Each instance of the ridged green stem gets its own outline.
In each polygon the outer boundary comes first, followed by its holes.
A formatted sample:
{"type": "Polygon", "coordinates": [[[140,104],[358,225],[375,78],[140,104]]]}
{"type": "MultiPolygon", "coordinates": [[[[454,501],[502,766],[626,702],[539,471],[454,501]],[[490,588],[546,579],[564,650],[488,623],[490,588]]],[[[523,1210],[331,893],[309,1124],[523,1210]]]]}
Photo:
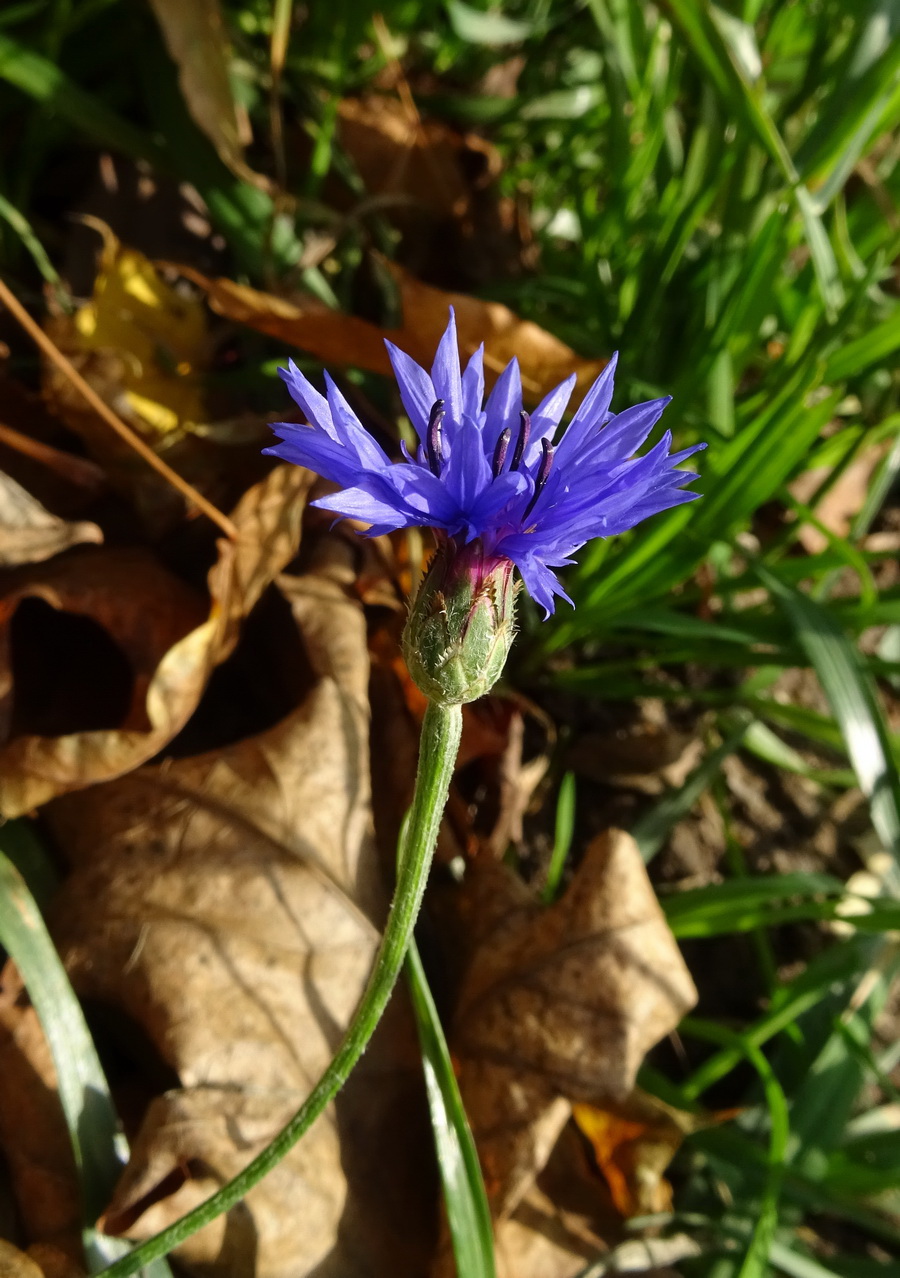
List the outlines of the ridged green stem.
{"type": "Polygon", "coordinates": [[[422,728],[417,779],[402,862],[399,868],[395,893],[371,976],[356,1012],[335,1057],[299,1110],[279,1134],[248,1166],[201,1205],[100,1272],[108,1278],[127,1278],[151,1261],[165,1255],[238,1202],[289,1152],[340,1090],[363,1053],[383,1013],[403,965],[421,904],[458,750],[462,719],[460,706],[442,707],[429,701],[422,728]]]}

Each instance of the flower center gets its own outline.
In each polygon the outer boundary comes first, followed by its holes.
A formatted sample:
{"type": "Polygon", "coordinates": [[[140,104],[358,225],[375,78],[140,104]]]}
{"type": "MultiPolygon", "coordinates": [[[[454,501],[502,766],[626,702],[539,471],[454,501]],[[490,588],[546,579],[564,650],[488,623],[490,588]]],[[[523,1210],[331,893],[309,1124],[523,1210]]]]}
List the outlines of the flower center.
{"type": "Polygon", "coordinates": [[[511,437],[511,428],[507,427],[501,433],[496,443],[492,464],[492,473],[494,478],[499,478],[506,458],[511,437]]]}
{"type": "Polygon", "coordinates": [[[445,400],[437,399],[432,407],[429,417],[426,436],[426,449],[429,468],[436,477],[440,477],[442,461],[442,424],[445,413],[445,400]]]}
{"type": "Polygon", "coordinates": [[[520,427],[510,467],[510,471],[516,471],[521,463],[523,455],[529,439],[531,423],[530,415],[523,409],[520,413],[520,427]]]}
{"type": "Polygon", "coordinates": [[[530,514],[546,485],[550,472],[555,450],[547,438],[543,438],[541,442],[542,450],[542,457],[533,494],[523,514],[523,521],[530,514]]]}

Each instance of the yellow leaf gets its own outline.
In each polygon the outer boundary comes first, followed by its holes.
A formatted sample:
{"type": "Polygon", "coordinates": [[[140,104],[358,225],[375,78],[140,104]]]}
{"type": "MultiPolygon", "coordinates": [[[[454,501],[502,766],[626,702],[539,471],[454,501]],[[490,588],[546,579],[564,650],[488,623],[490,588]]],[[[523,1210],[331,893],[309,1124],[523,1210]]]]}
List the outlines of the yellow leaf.
{"type": "Polygon", "coordinates": [[[114,353],[120,360],[119,382],[127,405],[149,436],[157,438],[183,433],[205,420],[205,408],[197,374],[205,359],[207,335],[205,307],[199,299],[184,296],[166,283],[151,262],[138,251],[122,246],[107,228],[103,228],[104,246],[92,299],[75,314],[75,340],[85,354],[114,353]]]}

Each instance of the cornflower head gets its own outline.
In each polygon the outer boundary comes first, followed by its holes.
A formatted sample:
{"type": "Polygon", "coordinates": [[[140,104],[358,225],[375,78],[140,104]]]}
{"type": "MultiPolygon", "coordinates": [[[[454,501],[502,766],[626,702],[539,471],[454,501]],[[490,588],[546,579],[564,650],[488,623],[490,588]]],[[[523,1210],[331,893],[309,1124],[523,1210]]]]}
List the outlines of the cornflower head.
{"type": "Polygon", "coordinates": [[[403,461],[394,462],[366,430],[326,371],[324,397],[292,363],[279,372],[310,424],[276,423],[273,427],[281,442],[264,451],[314,470],[341,489],[312,503],[337,515],[367,522],[370,537],[406,527],[427,526],[434,530],[439,548],[414,602],[403,645],[412,674],[428,696],[451,703],[473,699],[491,686],[501,672],[514,632],[514,567],[547,617],[554,611],[556,595],[572,603],[553,570],[573,563],[572,555],[590,539],[623,533],[651,515],[696,498],[700,494],[684,489],[698,475],[677,468],[704,444],[673,453],[670,431],[645,453],[637,456],[671,397],[660,398],[611,414],[615,354],[588,392],[565,431],[559,425],[575,384],[575,373],[548,394],[530,415],[523,407],[520,371],[515,357],[507,366],[484,403],[483,345],[461,370],[453,308],[430,374],[392,343],[386,343],[404,407],[419,439],[414,454],[402,443],[403,461]]]}

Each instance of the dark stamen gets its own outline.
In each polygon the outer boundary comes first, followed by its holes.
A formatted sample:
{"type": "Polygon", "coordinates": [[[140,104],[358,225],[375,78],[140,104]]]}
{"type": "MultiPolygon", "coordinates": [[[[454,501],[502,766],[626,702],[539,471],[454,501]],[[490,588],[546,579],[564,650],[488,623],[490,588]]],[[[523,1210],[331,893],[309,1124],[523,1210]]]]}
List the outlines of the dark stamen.
{"type": "Polygon", "coordinates": [[[541,443],[543,453],[538,474],[536,479],[534,492],[525,510],[523,520],[530,514],[546,485],[550,472],[555,451],[548,439],[542,438],[541,443]]]}
{"type": "Polygon", "coordinates": [[[506,427],[501,433],[497,441],[494,453],[492,465],[492,473],[495,478],[499,477],[505,461],[511,437],[511,428],[506,427]]]}
{"type": "Polygon", "coordinates": [[[510,471],[516,471],[520,464],[525,450],[527,446],[530,432],[531,422],[529,414],[523,410],[520,414],[520,427],[510,467],[510,471]]]}
{"type": "Polygon", "coordinates": [[[432,407],[429,417],[426,438],[426,446],[429,468],[436,477],[440,476],[442,460],[441,437],[441,428],[444,415],[444,400],[438,398],[432,407]]]}

